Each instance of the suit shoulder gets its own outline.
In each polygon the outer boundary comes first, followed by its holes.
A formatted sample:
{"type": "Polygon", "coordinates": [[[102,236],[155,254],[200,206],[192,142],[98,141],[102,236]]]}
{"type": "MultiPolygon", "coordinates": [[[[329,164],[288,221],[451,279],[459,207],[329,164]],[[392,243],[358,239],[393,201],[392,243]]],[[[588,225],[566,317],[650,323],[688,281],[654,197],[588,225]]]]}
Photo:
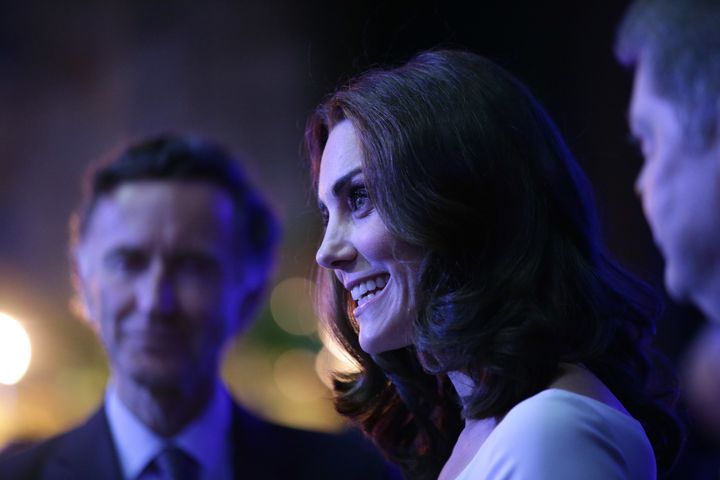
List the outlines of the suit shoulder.
{"type": "Polygon", "coordinates": [[[280,448],[284,448],[289,455],[299,451],[306,459],[308,454],[325,455],[330,452],[342,455],[346,452],[354,452],[361,455],[365,454],[372,457],[379,457],[377,450],[359,431],[351,429],[330,433],[300,429],[276,424],[251,416],[245,416],[241,424],[242,428],[260,443],[266,442],[280,448]]]}
{"type": "Polygon", "coordinates": [[[247,438],[251,439],[251,448],[257,461],[263,457],[269,457],[263,463],[282,459],[283,467],[293,472],[294,478],[310,478],[383,479],[400,478],[395,471],[383,458],[375,447],[358,430],[347,430],[336,433],[328,433],[298,429],[279,425],[268,422],[241,411],[241,416],[236,427],[236,443],[246,444],[245,454],[247,454],[247,438]]]}
{"type": "Polygon", "coordinates": [[[94,472],[117,472],[118,465],[104,412],[102,408],[80,425],[50,438],[26,447],[12,447],[0,455],[0,479],[11,478],[30,480],[48,477],[50,471],[55,472],[65,471],[73,473],[68,478],[99,478],[94,472]]]}
{"type": "Polygon", "coordinates": [[[58,451],[62,449],[64,444],[73,437],[76,429],[72,429],[49,438],[35,442],[26,442],[11,444],[0,453],[0,479],[11,478],[33,479],[40,478],[44,467],[50,458],[54,457],[58,451]]]}

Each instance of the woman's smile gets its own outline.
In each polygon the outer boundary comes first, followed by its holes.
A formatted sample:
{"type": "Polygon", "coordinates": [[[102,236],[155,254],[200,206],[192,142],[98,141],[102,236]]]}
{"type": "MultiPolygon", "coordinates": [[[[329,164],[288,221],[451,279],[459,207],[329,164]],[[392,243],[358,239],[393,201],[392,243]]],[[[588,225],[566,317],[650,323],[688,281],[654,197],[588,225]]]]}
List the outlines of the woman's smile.
{"type": "Polygon", "coordinates": [[[359,284],[352,288],[351,293],[353,299],[356,303],[356,308],[353,313],[356,317],[362,314],[365,309],[364,307],[378,298],[385,292],[385,287],[389,284],[390,276],[386,274],[359,284]]]}
{"type": "Polygon", "coordinates": [[[325,225],[323,240],[317,252],[318,264],[334,273],[347,292],[348,307],[353,309],[352,317],[365,316],[359,324],[359,343],[367,353],[378,353],[404,347],[410,344],[411,325],[416,314],[416,297],[419,251],[391,233],[372,202],[369,188],[366,184],[362,161],[363,155],[354,127],[345,119],[333,128],[324,149],[319,171],[318,190],[318,201],[325,225]]]}

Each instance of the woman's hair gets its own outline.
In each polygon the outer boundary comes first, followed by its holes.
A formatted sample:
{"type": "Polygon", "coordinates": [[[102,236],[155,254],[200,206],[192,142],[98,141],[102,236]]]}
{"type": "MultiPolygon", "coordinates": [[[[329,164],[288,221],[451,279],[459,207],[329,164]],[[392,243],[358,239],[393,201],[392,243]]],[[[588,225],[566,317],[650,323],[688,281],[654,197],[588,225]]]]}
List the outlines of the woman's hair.
{"type": "Polygon", "coordinates": [[[676,389],[652,378],[654,355],[649,343],[659,309],[654,291],[613,263],[602,244],[590,186],[547,114],[524,86],[503,69],[483,57],[464,51],[434,51],[421,53],[401,67],[367,72],[332,94],[310,117],[305,135],[313,179],[317,183],[322,151],[332,128],[341,121],[350,120],[360,140],[365,181],[371,200],[388,229],[398,238],[424,251],[419,276],[419,305],[413,328],[414,346],[371,357],[360,349],[351,298],[330,272],[319,271],[320,313],[338,340],[360,365],[358,373],[336,377],[336,409],[356,422],[411,478],[435,478],[447,459],[461,429],[461,415],[468,418],[501,417],[516,404],[546,388],[559,375],[559,362],[583,364],[599,377],[642,424],[653,445],[660,468],[672,463],[680,442],[680,430],[666,403],[674,401],[676,389]],[[453,371],[464,372],[479,386],[460,406],[446,375],[453,371]]]}

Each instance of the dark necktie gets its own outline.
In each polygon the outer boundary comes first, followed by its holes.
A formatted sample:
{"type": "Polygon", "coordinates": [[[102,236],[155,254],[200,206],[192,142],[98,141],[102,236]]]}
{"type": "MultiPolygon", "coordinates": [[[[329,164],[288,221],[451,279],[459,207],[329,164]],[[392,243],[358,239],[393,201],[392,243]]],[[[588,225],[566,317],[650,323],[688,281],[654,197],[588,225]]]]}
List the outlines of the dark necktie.
{"type": "Polygon", "coordinates": [[[169,446],[164,448],[156,458],[155,463],[163,478],[170,480],[199,480],[199,466],[194,459],[180,449],[174,446],[169,446]]]}

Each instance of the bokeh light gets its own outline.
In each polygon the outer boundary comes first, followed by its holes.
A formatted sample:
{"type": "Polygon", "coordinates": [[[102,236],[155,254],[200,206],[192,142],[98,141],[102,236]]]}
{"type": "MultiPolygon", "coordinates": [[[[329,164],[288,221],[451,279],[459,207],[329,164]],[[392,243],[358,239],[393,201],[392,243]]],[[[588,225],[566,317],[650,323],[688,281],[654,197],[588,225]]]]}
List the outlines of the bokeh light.
{"type": "Polygon", "coordinates": [[[323,344],[323,347],[317,355],[315,362],[315,369],[317,375],[327,388],[332,389],[332,378],[334,374],[352,373],[359,370],[359,366],[355,360],[348,354],[326,330],[320,329],[320,337],[323,344]]]}
{"type": "Polygon", "coordinates": [[[327,390],[316,374],[315,367],[315,353],[308,350],[296,348],[287,351],[280,355],[275,362],[273,373],[273,377],[280,392],[290,399],[297,402],[310,402],[329,395],[327,390]]]}
{"type": "Polygon", "coordinates": [[[7,385],[13,385],[20,381],[27,371],[31,360],[31,347],[30,340],[27,333],[19,321],[7,314],[0,312],[0,383],[7,385]]]}
{"type": "Polygon", "coordinates": [[[275,423],[292,427],[326,431],[337,431],[343,427],[344,422],[334,410],[331,399],[332,395],[319,380],[313,370],[314,351],[306,348],[292,347],[277,351],[256,345],[251,342],[240,340],[233,348],[224,365],[223,376],[235,397],[246,407],[255,413],[275,423]]]}
{"type": "Polygon", "coordinates": [[[315,332],[317,328],[317,322],[312,303],[314,288],[314,283],[306,278],[298,277],[291,277],[282,281],[273,289],[270,300],[270,308],[273,319],[284,331],[296,335],[309,335],[315,332]]]}

